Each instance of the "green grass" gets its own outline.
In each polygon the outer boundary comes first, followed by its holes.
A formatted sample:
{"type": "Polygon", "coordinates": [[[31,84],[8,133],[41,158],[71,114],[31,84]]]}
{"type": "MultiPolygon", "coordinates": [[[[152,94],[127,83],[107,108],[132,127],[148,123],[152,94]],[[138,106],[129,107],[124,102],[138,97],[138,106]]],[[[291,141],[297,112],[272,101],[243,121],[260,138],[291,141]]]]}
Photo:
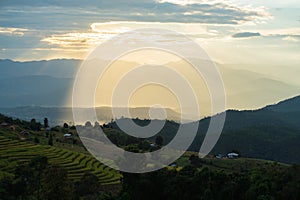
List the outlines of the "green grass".
{"type": "MultiPolygon", "coordinates": [[[[261,167],[276,164],[282,167],[290,166],[287,164],[281,163],[273,161],[259,159],[251,158],[245,158],[243,157],[235,159],[223,158],[221,159],[215,158],[211,155],[209,155],[204,158],[202,158],[200,162],[202,167],[207,167],[213,170],[223,170],[229,172],[244,172],[257,167],[261,167]]],[[[187,152],[175,162],[180,166],[178,167],[184,167],[190,164],[189,158],[192,154],[196,156],[198,156],[199,155],[195,152],[187,152]]]]}
{"type": "Polygon", "coordinates": [[[60,148],[44,145],[37,145],[29,143],[16,140],[12,140],[2,136],[0,136],[0,174],[9,173],[13,173],[17,165],[22,164],[28,163],[32,158],[39,155],[47,157],[50,164],[54,164],[59,165],[63,167],[67,170],[69,178],[75,181],[81,178],[85,172],[89,172],[93,173],[98,177],[101,184],[106,185],[120,184],[121,174],[117,171],[109,168],[97,160],[93,157],[89,155],[60,148]]]}

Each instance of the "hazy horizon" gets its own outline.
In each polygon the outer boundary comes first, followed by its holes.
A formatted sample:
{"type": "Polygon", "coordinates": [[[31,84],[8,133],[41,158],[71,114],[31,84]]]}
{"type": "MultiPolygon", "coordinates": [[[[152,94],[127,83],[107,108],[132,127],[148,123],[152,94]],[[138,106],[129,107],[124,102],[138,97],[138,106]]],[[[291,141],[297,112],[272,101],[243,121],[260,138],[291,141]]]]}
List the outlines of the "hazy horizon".
{"type": "MultiPolygon", "coordinates": [[[[31,105],[57,107],[72,107],[71,102],[71,94],[74,78],[82,60],[58,60],[27,62],[16,62],[12,61],[5,65],[6,61],[1,60],[0,64],[2,68],[2,75],[0,75],[0,81],[4,80],[1,95],[3,95],[3,101],[11,91],[21,91],[27,95],[25,99],[28,99],[28,103],[19,100],[24,98],[23,96],[17,97],[8,101],[1,103],[2,107],[31,106],[31,105]],[[50,97],[47,101],[42,99],[38,100],[44,96],[53,96],[54,92],[56,93],[57,98],[61,99],[60,103],[56,101],[51,101],[50,97]],[[10,85],[7,81],[11,79],[14,83],[22,77],[23,85],[16,86],[10,85]],[[45,86],[50,89],[49,93],[43,94],[45,86]],[[36,90],[26,90],[28,86],[36,88],[36,90]],[[38,96],[33,94],[34,91],[41,91],[38,96]],[[60,93],[55,92],[58,88],[62,88],[60,93]],[[43,81],[47,75],[49,81],[43,81]],[[58,82],[57,86],[53,85],[56,82],[58,82]]],[[[225,88],[227,92],[227,109],[247,110],[251,110],[263,107],[300,94],[300,82],[296,80],[291,84],[286,81],[285,77],[270,76],[270,74],[253,72],[245,69],[235,69],[229,66],[216,63],[223,79],[225,88]]],[[[141,92],[132,98],[136,100],[131,102],[128,107],[148,107],[158,102],[164,107],[171,108],[179,112],[177,104],[171,102],[167,95],[163,100],[160,95],[158,99],[148,99],[146,102],[143,97],[145,92],[141,92]]],[[[109,73],[114,75],[116,81],[122,65],[124,73],[127,70],[139,65],[140,63],[121,60],[112,65],[109,73]]],[[[179,62],[165,63],[176,68],[182,73],[186,74],[194,80],[194,86],[198,87],[198,91],[204,91],[206,85],[194,79],[192,73],[186,70],[187,66],[179,62]]],[[[114,85],[109,78],[103,85],[102,91],[106,91],[106,95],[110,93],[114,85]]],[[[102,106],[110,106],[109,94],[103,98],[100,98],[100,102],[94,105],[97,107],[102,106]]],[[[157,95],[157,88],[149,88],[144,88],[148,94],[157,95]]],[[[206,96],[198,96],[202,105],[210,105],[204,103],[208,98],[207,93],[206,96]]],[[[209,111],[207,111],[201,116],[210,116],[209,111]]],[[[166,91],[161,89],[159,94],[166,91]]]]}

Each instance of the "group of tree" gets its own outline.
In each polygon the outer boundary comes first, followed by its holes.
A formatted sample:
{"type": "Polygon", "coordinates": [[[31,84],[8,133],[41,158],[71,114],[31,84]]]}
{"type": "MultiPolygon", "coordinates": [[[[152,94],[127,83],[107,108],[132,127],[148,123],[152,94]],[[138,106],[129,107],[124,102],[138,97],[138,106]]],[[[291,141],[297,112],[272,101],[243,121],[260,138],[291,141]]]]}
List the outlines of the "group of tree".
{"type": "Polygon", "coordinates": [[[181,199],[198,200],[239,199],[254,200],[293,199],[300,199],[300,166],[281,167],[279,164],[271,164],[267,167],[260,167],[254,168],[247,172],[229,172],[211,169],[206,167],[198,168],[192,165],[188,165],[180,171],[167,169],[165,168],[154,172],[142,174],[137,174],[123,173],[123,190],[121,195],[133,200],[138,199],[151,200],[155,199],[162,200],[183,200],[181,199]]]}
{"type": "Polygon", "coordinates": [[[135,152],[145,152],[154,151],[163,146],[164,142],[164,141],[163,137],[159,135],[154,138],[156,139],[151,140],[143,138],[138,138],[125,133],[117,129],[102,126],[102,128],[99,124],[95,124],[95,126],[92,126],[91,123],[86,123],[86,125],[84,126],[78,126],[77,128],[82,136],[103,142],[105,142],[107,137],[113,144],[114,144],[128,151],[135,152]],[[150,144],[155,144],[155,146],[154,146],[150,144]]]}
{"type": "Polygon", "coordinates": [[[34,131],[40,131],[42,126],[41,123],[36,121],[37,120],[33,118],[32,120],[31,118],[30,125],[30,129],[34,131]]]}
{"type": "Polygon", "coordinates": [[[73,182],[68,178],[66,170],[62,167],[49,164],[47,157],[41,156],[35,157],[27,164],[17,166],[13,175],[7,174],[0,176],[0,199],[10,200],[17,199],[46,199],[53,200],[82,199],[101,199],[99,198],[105,194],[102,194],[102,189],[97,176],[89,172],[83,175],[83,177],[78,182],[73,182]]]}

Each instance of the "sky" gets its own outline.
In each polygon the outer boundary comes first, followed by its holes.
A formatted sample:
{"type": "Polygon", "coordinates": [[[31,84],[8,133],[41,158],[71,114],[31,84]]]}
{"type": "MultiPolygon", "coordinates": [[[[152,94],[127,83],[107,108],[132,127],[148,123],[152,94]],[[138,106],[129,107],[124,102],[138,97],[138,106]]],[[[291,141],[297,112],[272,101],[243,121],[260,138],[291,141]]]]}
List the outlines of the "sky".
{"type": "Polygon", "coordinates": [[[296,0],[279,1],[263,0],[237,0],[227,1],[214,0],[210,1],[206,0],[115,0],[111,1],[95,0],[66,0],[62,1],[54,0],[30,0],[26,1],[18,0],[0,0],[0,58],[5,58],[22,61],[27,60],[36,60],[60,58],[78,58],[83,59],[92,48],[118,33],[138,28],[151,27],[156,27],[174,30],[185,34],[199,42],[216,62],[227,63],[268,63],[275,58],[277,62],[287,64],[287,60],[292,64],[299,64],[300,34],[300,3],[296,0]],[[264,59],[259,59],[263,53],[264,59]]]}
{"type": "Polygon", "coordinates": [[[300,4],[299,0],[182,0],[61,0],[0,0],[0,59],[10,59],[18,61],[43,60],[66,58],[84,59],[93,48],[120,33],[140,28],[160,28],[172,30],[185,35],[198,43],[215,63],[233,69],[245,70],[266,75],[289,84],[300,87],[298,76],[300,72],[300,4]]]}

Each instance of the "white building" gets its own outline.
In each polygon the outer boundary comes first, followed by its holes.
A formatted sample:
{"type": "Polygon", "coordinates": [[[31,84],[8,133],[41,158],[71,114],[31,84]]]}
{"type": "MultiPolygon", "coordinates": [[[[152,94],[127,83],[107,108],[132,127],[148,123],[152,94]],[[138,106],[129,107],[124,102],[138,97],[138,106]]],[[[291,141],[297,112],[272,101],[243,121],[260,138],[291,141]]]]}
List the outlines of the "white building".
{"type": "Polygon", "coordinates": [[[238,158],[239,156],[239,154],[235,153],[231,152],[233,153],[228,153],[227,156],[229,158],[238,158]]]}

